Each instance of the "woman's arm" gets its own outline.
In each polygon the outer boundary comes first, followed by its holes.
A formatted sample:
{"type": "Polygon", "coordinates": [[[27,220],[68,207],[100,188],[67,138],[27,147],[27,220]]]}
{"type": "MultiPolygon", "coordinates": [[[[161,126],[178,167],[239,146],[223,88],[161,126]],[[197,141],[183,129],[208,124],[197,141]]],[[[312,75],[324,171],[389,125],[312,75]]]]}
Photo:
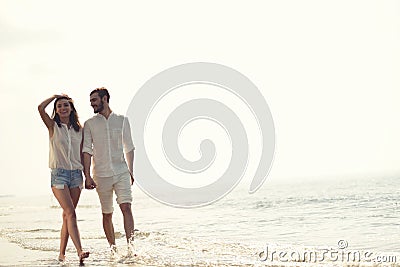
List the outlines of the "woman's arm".
{"type": "Polygon", "coordinates": [[[39,103],[38,110],[40,115],[47,128],[48,128],[52,127],[54,123],[53,121],[47,113],[46,113],[45,109],[55,98],[56,100],[56,95],[53,95],[53,96],[45,100],[40,104],[39,103]]]}
{"type": "Polygon", "coordinates": [[[49,98],[45,100],[40,104],[39,103],[38,110],[40,115],[44,123],[48,129],[49,130],[50,138],[53,134],[54,128],[53,129],[54,123],[54,122],[46,112],[45,109],[52,101],[58,97],[60,96],[58,95],[54,95],[49,98]]]}

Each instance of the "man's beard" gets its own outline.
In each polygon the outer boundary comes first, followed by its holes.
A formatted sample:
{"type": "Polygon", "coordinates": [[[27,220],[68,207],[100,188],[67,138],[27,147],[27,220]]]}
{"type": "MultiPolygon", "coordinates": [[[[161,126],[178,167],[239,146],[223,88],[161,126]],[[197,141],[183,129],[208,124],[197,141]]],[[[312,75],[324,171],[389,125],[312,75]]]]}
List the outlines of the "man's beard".
{"type": "Polygon", "coordinates": [[[104,102],[101,100],[100,104],[97,109],[94,109],[94,113],[98,113],[104,110],[104,102]]]}

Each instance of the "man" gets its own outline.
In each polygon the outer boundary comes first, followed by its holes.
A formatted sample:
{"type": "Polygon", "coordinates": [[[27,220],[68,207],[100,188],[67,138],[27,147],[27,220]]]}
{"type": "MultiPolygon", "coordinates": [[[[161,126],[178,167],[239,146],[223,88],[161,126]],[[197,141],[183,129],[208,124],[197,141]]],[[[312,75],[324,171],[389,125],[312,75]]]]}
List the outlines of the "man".
{"type": "Polygon", "coordinates": [[[110,96],[108,90],[103,87],[92,91],[90,95],[90,102],[96,115],[86,121],[84,125],[83,161],[84,165],[85,185],[87,189],[96,189],[100,200],[103,217],[103,228],[107,239],[113,251],[115,251],[115,235],[112,221],[113,205],[113,192],[115,191],[117,197],[116,200],[119,205],[123,215],[124,225],[128,246],[133,241],[134,227],[134,222],[131,207],[132,197],[131,184],[133,184],[133,172],[134,146],[132,140],[129,122],[126,117],[113,113],[109,105],[110,96]],[[93,179],[90,173],[91,161],[93,155],[93,179]],[[124,156],[125,151],[126,162],[124,156]]]}

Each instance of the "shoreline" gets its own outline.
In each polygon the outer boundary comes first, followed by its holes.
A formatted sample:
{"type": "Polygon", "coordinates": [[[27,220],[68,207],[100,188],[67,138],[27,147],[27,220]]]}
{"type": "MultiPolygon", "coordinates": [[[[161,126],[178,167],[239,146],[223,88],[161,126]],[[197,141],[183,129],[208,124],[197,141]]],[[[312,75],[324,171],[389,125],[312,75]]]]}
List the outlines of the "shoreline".
{"type": "Polygon", "coordinates": [[[0,266],[15,266],[30,265],[36,262],[40,262],[41,259],[48,258],[49,253],[44,251],[34,251],[22,248],[17,244],[11,242],[4,238],[0,238],[0,266]]]}

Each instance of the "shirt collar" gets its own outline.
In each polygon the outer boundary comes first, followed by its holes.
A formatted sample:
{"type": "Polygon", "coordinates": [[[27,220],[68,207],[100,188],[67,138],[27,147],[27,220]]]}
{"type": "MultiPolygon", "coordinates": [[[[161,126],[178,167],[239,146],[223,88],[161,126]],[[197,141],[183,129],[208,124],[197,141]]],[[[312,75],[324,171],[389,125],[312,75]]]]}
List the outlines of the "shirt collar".
{"type": "Polygon", "coordinates": [[[64,123],[60,122],[61,126],[65,126],[68,130],[72,128],[72,124],[70,124],[69,128],[68,125],[64,123]]]}
{"type": "MultiPolygon", "coordinates": [[[[107,120],[104,116],[99,113],[97,113],[96,116],[103,119],[107,120]]],[[[108,120],[111,116],[115,116],[115,113],[112,111],[110,114],[108,120]]]]}

